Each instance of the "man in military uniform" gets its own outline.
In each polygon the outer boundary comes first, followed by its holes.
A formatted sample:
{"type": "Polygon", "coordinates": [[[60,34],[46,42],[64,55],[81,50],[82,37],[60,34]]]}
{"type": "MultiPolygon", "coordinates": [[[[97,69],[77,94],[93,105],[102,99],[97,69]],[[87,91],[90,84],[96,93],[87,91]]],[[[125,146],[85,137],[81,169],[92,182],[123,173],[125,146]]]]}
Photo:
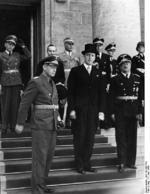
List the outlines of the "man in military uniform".
{"type": "MultiPolygon", "coordinates": [[[[59,56],[57,56],[58,64],[59,64],[57,68],[55,76],[53,78],[54,82],[55,82],[58,93],[59,101],[59,110],[60,116],[62,120],[62,126],[64,126],[63,116],[64,114],[64,107],[66,103],[67,97],[67,90],[64,84],[65,82],[65,75],[63,62],[61,60],[59,56]]],[[[48,56],[53,56],[55,55],[56,57],[56,50],[57,50],[55,45],[53,44],[49,44],[47,47],[47,52],[48,56]]]]}
{"type": "Polygon", "coordinates": [[[145,74],[145,57],[144,53],[145,51],[145,46],[143,41],[141,41],[137,43],[136,49],[138,53],[138,54],[133,57],[132,60],[132,72],[140,76],[141,77],[141,81],[143,86],[143,107],[142,111],[143,119],[142,124],[144,127],[144,116],[145,118],[144,113],[144,90],[145,74]]]}
{"type": "MultiPolygon", "coordinates": [[[[73,49],[74,43],[73,39],[69,37],[66,37],[64,40],[64,48],[65,48],[64,52],[59,54],[59,57],[60,59],[63,63],[65,74],[65,86],[67,86],[67,82],[69,74],[72,68],[77,66],[80,65],[79,58],[73,53],[73,49]]],[[[68,115],[67,104],[66,102],[64,111],[63,115],[64,115],[63,117],[65,118],[63,118],[65,122],[67,128],[70,128],[70,120],[68,115]]]]}
{"type": "Polygon", "coordinates": [[[90,160],[92,153],[94,143],[94,139],[95,133],[97,129],[97,124],[98,118],[103,121],[104,117],[105,94],[104,89],[102,82],[102,78],[99,74],[97,68],[93,64],[95,60],[96,50],[94,44],[85,44],[85,50],[81,52],[84,55],[85,63],[77,67],[72,68],[68,80],[68,108],[70,115],[71,120],[72,118],[72,125],[73,139],[75,158],[75,165],[78,173],[84,174],[86,170],[87,171],[94,172],[96,171],[92,168],[90,160]]]}
{"type": "Polygon", "coordinates": [[[13,133],[15,128],[16,122],[18,109],[20,101],[20,97],[22,88],[22,81],[20,71],[20,65],[21,61],[26,60],[28,60],[31,56],[29,51],[22,40],[18,40],[16,36],[14,35],[10,35],[6,37],[4,47],[5,45],[5,51],[0,53],[0,87],[2,111],[2,133],[7,133],[8,126],[13,133]],[[24,54],[20,54],[20,53],[14,51],[14,50],[16,46],[17,45],[21,47],[24,54]]]}
{"type": "Polygon", "coordinates": [[[110,77],[113,77],[119,73],[119,70],[117,61],[114,57],[114,53],[116,52],[116,44],[113,42],[109,44],[105,47],[105,51],[106,49],[108,56],[109,54],[109,63],[111,71],[110,77]]]}
{"type": "Polygon", "coordinates": [[[118,57],[117,61],[119,66],[120,66],[120,73],[116,76],[112,78],[110,88],[110,110],[112,119],[115,121],[116,129],[115,127],[116,133],[116,137],[117,149],[119,164],[119,172],[123,172],[125,167],[130,167],[128,168],[136,169],[135,163],[136,159],[136,154],[137,132],[137,124],[139,119],[141,122],[142,92],[142,85],[140,81],[140,77],[138,75],[134,74],[131,73],[131,60],[132,60],[130,56],[126,54],[123,54],[118,57]]]}
{"type": "MultiPolygon", "coordinates": [[[[107,54],[103,52],[104,39],[102,38],[98,38],[98,37],[93,40],[93,44],[95,45],[96,49],[96,55],[95,64],[99,72],[100,76],[102,76],[104,80],[104,84],[103,82],[105,88],[105,92],[108,93],[110,80],[111,74],[110,62],[109,55],[107,55],[107,54]]],[[[107,128],[109,127],[109,123],[107,115],[109,114],[107,114],[108,112],[107,108],[106,106],[105,113],[105,120],[100,123],[101,126],[99,126],[103,128],[107,128]]]]}
{"type": "Polygon", "coordinates": [[[58,62],[55,56],[51,56],[43,59],[39,64],[43,67],[43,71],[40,76],[32,79],[29,83],[22,97],[18,113],[18,118],[16,128],[16,133],[21,133],[26,119],[29,107],[33,104],[33,110],[31,127],[32,131],[32,194],[38,194],[51,193],[54,191],[46,186],[46,180],[48,176],[49,170],[51,166],[53,156],[56,143],[56,134],[58,114],[58,99],[57,90],[55,84],[51,78],[55,76],[57,65],[58,67],[58,62]]]}

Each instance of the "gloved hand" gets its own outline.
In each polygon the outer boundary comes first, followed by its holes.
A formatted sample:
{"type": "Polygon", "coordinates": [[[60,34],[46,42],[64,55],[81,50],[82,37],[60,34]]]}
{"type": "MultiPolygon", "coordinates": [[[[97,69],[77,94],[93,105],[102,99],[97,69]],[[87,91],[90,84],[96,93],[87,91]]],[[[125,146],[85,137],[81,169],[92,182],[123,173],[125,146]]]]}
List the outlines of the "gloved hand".
{"type": "Polygon", "coordinates": [[[19,38],[17,42],[17,45],[23,48],[25,47],[25,44],[23,40],[19,38]]]}

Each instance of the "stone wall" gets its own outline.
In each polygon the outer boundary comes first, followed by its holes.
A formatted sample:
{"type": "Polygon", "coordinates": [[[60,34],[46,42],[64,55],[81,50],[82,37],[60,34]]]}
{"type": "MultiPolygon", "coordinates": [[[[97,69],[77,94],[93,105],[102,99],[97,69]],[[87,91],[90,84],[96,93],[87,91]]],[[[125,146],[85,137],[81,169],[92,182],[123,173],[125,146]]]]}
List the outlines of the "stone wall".
{"type": "Polygon", "coordinates": [[[117,56],[122,53],[128,53],[133,56],[136,52],[135,48],[137,43],[137,42],[141,40],[141,33],[140,12],[140,5],[139,0],[129,0],[131,1],[123,0],[94,0],[92,1],[93,7],[93,36],[99,36],[103,37],[106,41],[105,40],[106,46],[109,42],[113,41],[116,42],[117,46],[116,55],[117,56]]]}
{"type": "Polygon", "coordinates": [[[75,42],[75,47],[74,47],[76,54],[80,54],[84,47],[84,44],[92,41],[92,15],[91,0],[66,0],[66,2],[62,3],[58,3],[57,0],[54,0],[52,6],[52,42],[57,45],[58,51],[58,52],[62,52],[64,49],[63,43],[63,39],[68,36],[73,38],[75,42]]]}

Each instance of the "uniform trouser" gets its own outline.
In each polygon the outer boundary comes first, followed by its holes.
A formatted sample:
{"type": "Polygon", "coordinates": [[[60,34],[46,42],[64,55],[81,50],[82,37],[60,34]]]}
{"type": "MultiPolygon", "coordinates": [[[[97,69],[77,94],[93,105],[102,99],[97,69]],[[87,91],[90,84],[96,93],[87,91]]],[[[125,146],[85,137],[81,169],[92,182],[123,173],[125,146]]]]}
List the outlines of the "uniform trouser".
{"type": "Polygon", "coordinates": [[[91,164],[90,159],[92,154],[94,142],[95,133],[97,126],[97,113],[94,109],[94,107],[92,110],[92,107],[85,107],[82,109],[77,111],[77,119],[72,123],[73,139],[74,148],[75,160],[75,164],[76,168],[90,168],[91,166],[91,164]]]}
{"type": "Polygon", "coordinates": [[[2,128],[6,129],[8,126],[12,129],[14,129],[16,124],[17,119],[17,115],[20,101],[20,94],[21,86],[19,85],[15,86],[2,86],[2,94],[1,98],[2,112],[2,128]]]}
{"type": "Polygon", "coordinates": [[[117,114],[116,117],[116,136],[117,150],[119,162],[120,164],[129,165],[135,165],[136,157],[137,138],[137,119],[134,117],[128,117],[124,116],[121,114],[117,114]]]}
{"type": "Polygon", "coordinates": [[[35,194],[44,194],[44,191],[40,188],[46,186],[46,180],[48,176],[49,171],[51,167],[52,161],[54,154],[56,142],[56,131],[40,130],[32,130],[32,193],[35,194]]]}

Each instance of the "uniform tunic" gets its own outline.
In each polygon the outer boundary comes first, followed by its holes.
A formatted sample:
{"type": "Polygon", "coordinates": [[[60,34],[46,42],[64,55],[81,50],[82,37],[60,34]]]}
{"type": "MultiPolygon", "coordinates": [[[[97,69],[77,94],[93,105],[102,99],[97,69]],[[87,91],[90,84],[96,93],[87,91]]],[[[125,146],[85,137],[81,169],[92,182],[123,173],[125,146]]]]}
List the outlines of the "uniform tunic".
{"type": "Polygon", "coordinates": [[[136,116],[141,113],[142,103],[142,85],[140,81],[140,77],[134,74],[131,74],[129,78],[127,78],[121,73],[116,76],[112,78],[110,88],[109,100],[110,104],[110,112],[111,114],[115,114],[116,136],[117,150],[119,162],[120,164],[131,165],[135,165],[136,155],[137,130],[137,120],[136,116]]]}
{"type": "Polygon", "coordinates": [[[45,194],[40,188],[46,186],[45,181],[48,176],[48,173],[51,166],[53,156],[56,143],[57,118],[58,114],[58,109],[36,109],[36,105],[58,105],[58,97],[56,87],[52,80],[48,81],[48,77],[42,74],[40,76],[31,80],[28,85],[25,91],[21,101],[19,110],[18,115],[18,119],[17,124],[24,125],[30,105],[33,104],[33,110],[31,119],[32,137],[32,193],[35,194],[45,194]]]}
{"type": "Polygon", "coordinates": [[[2,102],[1,100],[2,106],[2,127],[6,130],[9,124],[11,129],[14,129],[15,125],[16,125],[17,113],[20,100],[20,91],[22,88],[22,81],[20,71],[20,65],[21,61],[26,60],[30,58],[30,53],[26,47],[23,49],[24,54],[22,55],[17,52],[13,52],[10,56],[6,51],[0,53],[0,83],[2,86],[2,102]]]}

